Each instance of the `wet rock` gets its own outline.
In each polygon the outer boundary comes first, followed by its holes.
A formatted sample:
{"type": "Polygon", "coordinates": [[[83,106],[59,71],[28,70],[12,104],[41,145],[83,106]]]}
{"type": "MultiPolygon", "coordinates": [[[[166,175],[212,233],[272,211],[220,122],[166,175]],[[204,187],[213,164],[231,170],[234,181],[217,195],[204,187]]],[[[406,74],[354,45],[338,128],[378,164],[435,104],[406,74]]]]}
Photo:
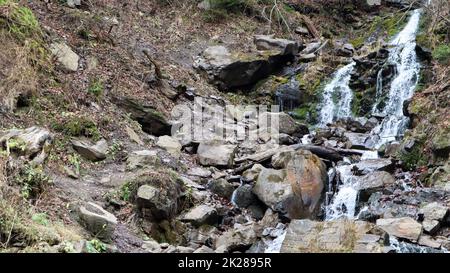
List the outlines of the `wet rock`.
{"type": "Polygon", "coordinates": [[[225,252],[242,251],[247,249],[254,244],[257,238],[256,234],[254,230],[254,224],[244,225],[240,225],[236,224],[234,228],[227,231],[217,238],[214,244],[215,246],[216,252],[225,252]]]}
{"type": "Polygon", "coordinates": [[[371,173],[375,171],[389,171],[393,165],[392,161],[393,160],[380,158],[381,159],[371,159],[363,160],[356,164],[355,165],[355,169],[357,169],[363,175],[371,173]]]}
{"type": "Polygon", "coordinates": [[[31,160],[35,163],[40,164],[47,158],[48,154],[48,150],[52,142],[53,138],[49,131],[45,129],[37,127],[31,127],[26,129],[13,129],[5,131],[0,131],[0,150],[9,150],[10,153],[15,154],[19,156],[24,156],[31,160]]]}
{"type": "Polygon", "coordinates": [[[236,149],[236,145],[226,144],[212,142],[210,143],[200,143],[197,152],[200,164],[204,166],[214,166],[229,167],[234,164],[234,160],[236,149]]]}
{"type": "Polygon", "coordinates": [[[94,236],[99,238],[103,240],[109,241],[117,225],[117,221],[116,217],[112,214],[108,212],[98,205],[91,202],[80,204],[79,211],[79,217],[82,223],[94,236]]]}
{"type": "Polygon", "coordinates": [[[182,147],[179,141],[176,139],[172,137],[168,136],[163,136],[159,137],[157,142],[156,145],[164,149],[175,158],[179,158],[181,154],[181,149],[182,147]]]}
{"type": "Polygon", "coordinates": [[[424,61],[428,61],[428,62],[432,60],[432,51],[428,48],[422,46],[418,44],[416,44],[416,51],[417,55],[420,59],[424,61]]]}
{"type": "Polygon", "coordinates": [[[70,72],[75,72],[78,70],[79,60],[80,59],[78,55],[74,52],[73,52],[71,48],[64,43],[52,43],[50,46],[50,50],[51,52],[56,58],[59,64],[63,70],[70,72]]]}
{"type": "Polygon", "coordinates": [[[347,132],[343,135],[348,139],[348,143],[347,148],[351,149],[355,149],[368,150],[373,148],[368,141],[367,142],[369,136],[368,134],[356,133],[347,132]]]}
{"type": "Polygon", "coordinates": [[[196,59],[194,63],[194,67],[202,71],[206,72],[210,81],[223,89],[232,89],[240,87],[244,87],[255,83],[271,74],[292,58],[292,55],[285,55],[283,51],[277,50],[264,51],[260,53],[250,53],[246,54],[240,53],[231,53],[225,46],[211,46],[206,49],[201,56],[196,59]]]}
{"type": "Polygon", "coordinates": [[[142,127],[142,130],[147,133],[157,136],[170,135],[171,133],[171,126],[163,115],[154,108],[153,106],[142,103],[133,98],[129,97],[119,97],[115,96],[117,97],[113,97],[113,102],[120,107],[130,114],[132,119],[136,120],[142,127]]]}
{"type": "Polygon", "coordinates": [[[128,155],[127,160],[127,170],[131,171],[134,170],[148,166],[154,166],[159,164],[160,163],[160,159],[158,156],[156,151],[150,150],[142,150],[140,151],[134,151],[128,155]]]}
{"type": "Polygon", "coordinates": [[[376,225],[383,230],[389,234],[389,235],[409,240],[413,242],[417,242],[422,232],[422,225],[413,219],[409,217],[404,217],[400,218],[380,219],[376,220],[376,225]]]}
{"type": "Polygon", "coordinates": [[[231,199],[232,195],[234,191],[234,186],[226,180],[224,179],[220,179],[216,180],[212,180],[207,184],[207,188],[212,192],[216,194],[221,197],[228,199],[231,199]]]}
{"type": "Polygon", "coordinates": [[[289,225],[286,236],[282,244],[280,253],[300,253],[311,252],[315,253],[322,252],[351,252],[355,251],[355,246],[359,249],[365,249],[372,252],[381,252],[381,244],[374,238],[362,237],[372,229],[372,224],[360,221],[342,221],[316,222],[309,220],[293,220],[289,225]],[[370,243],[372,247],[365,247],[370,243]]]}
{"type": "Polygon", "coordinates": [[[87,140],[72,140],[72,145],[75,150],[82,156],[87,159],[93,161],[100,161],[106,159],[106,155],[108,150],[108,146],[106,140],[102,139],[94,144],[87,140]]]}
{"type": "Polygon", "coordinates": [[[181,217],[181,221],[186,222],[192,223],[194,226],[198,227],[204,225],[213,225],[217,224],[218,220],[218,215],[216,209],[210,206],[206,205],[200,205],[191,209],[185,214],[181,217]]]}
{"type": "Polygon", "coordinates": [[[283,55],[295,55],[298,53],[299,47],[298,43],[294,41],[291,40],[274,38],[273,35],[256,35],[254,39],[255,44],[258,50],[277,50],[281,51],[283,55]]]}
{"type": "Polygon", "coordinates": [[[358,178],[357,183],[357,188],[360,192],[360,200],[367,200],[373,193],[381,190],[385,187],[391,185],[395,183],[395,179],[392,175],[387,172],[383,171],[377,171],[358,178]]]}
{"type": "Polygon", "coordinates": [[[335,42],[336,54],[339,56],[347,57],[351,57],[354,55],[355,49],[353,46],[353,45],[347,43],[337,42],[336,44],[335,42]]]}
{"type": "Polygon", "coordinates": [[[378,153],[383,156],[387,157],[394,156],[400,151],[401,145],[400,143],[395,141],[396,142],[391,142],[383,145],[379,148],[378,153]]]}
{"type": "Polygon", "coordinates": [[[256,203],[257,200],[255,195],[253,194],[252,190],[252,186],[248,184],[239,187],[234,191],[232,200],[237,207],[242,208],[246,208],[252,204],[256,203]]]}

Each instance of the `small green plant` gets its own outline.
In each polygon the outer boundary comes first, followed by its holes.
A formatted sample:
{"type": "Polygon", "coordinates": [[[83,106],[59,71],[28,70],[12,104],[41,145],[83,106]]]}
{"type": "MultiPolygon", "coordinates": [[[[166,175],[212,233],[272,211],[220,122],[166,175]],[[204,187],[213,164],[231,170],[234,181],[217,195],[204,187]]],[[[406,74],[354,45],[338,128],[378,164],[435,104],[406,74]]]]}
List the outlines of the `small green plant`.
{"type": "Polygon", "coordinates": [[[131,184],[132,183],[128,182],[123,185],[122,186],[119,191],[119,195],[120,199],[121,199],[125,201],[129,201],[131,196],[132,191],[131,186],[131,184]]]}
{"type": "Polygon", "coordinates": [[[122,151],[123,149],[123,143],[119,141],[114,141],[112,145],[110,147],[107,152],[109,156],[110,155],[114,160],[118,152],[122,151]]]}
{"type": "Polygon", "coordinates": [[[100,140],[101,136],[96,125],[93,121],[88,118],[84,117],[73,117],[68,120],[60,122],[56,122],[52,125],[53,129],[64,133],[70,136],[78,137],[83,136],[92,138],[95,140],[100,140]]]}
{"type": "Polygon", "coordinates": [[[94,239],[87,242],[86,243],[86,248],[89,254],[90,253],[102,253],[106,252],[106,245],[97,239],[94,239]]]}
{"type": "Polygon", "coordinates": [[[433,52],[433,58],[437,60],[439,63],[444,64],[449,64],[450,62],[450,45],[442,44],[444,45],[437,46],[433,52]]]}
{"type": "Polygon", "coordinates": [[[24,152],[26,148],[26,144],[22,139],[18,139],[12,138],[7,141],[7,151],[17,151],[24,152]]]}
{"type": "Polygon", "coordinates": [[[98,79],[94,79],[96,80],[91,81],[88,89],[88,92],[98,97],[102,95],[104,90],[104,86],[102,81],[98,79]]]}
{"type": "Polygon", "coordinates": [[[77,175],[80,174],[81,157],[77,154],[72,154],[68,156],[69,163],[71,164],[75,171],[75,172],[77,175]]]}
{"type": "Polygon", "coordinates": [[[33,215],[32,216],[33,223],[34,222],[44,226],[48,226],[49,224],[49,220],[47,218],[47,214],[45,213],[37,213],[33,215]]]}
{"type": "Polygon", "coordinates": [[[36,167],[29,165],[27,165],[18,177],[17,182],[22,186],[21,190],[21,194],[25,199],[34,198],[44,190],[46,186],[50,184],[51,180],[45,173],[41,166],[36,167]]]}

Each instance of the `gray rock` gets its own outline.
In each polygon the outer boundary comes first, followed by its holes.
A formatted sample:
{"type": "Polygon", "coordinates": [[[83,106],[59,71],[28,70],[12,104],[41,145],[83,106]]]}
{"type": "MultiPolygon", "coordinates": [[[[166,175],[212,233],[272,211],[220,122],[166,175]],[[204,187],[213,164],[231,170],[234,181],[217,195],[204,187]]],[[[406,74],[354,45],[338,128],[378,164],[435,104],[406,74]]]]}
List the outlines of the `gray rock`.
{"type": "Polygon", "coordinates": [[[107,149],[108,151],[108,146],[106,140],[103,139],[94,144],[87,140],[72,140],[72,145],[75,150],[82,156],[87,159],[93,161],[100,161],[106,159],[107,149]]]}
{"type": "Polygon", "coordinates": [[[324,222],[316,222],[309,220],[293,220],[289,225],[286,235],[281,248],[281,253],[301,253],[310,252],[314,253],[323,252],[327,253],[332,252],[357,252],[357,249],[366,249],[368,252],[381,253],[382,245],[374,238],[363,237],[372,229],[372,224],[361,221],[347,221],[343,220],[324,222]]]}
{"type": "Polygon", "coordinates": [[[200,167],[196,167],[194,168],[190,168],[192,169],[188,170],[187,175],[192,176],[200,177],[203,178],[207,178],[211,177],[212,173],[211,171],[200,167]]]}
{"type": "Polygon", "coordinates": [[[204,225],[213,225],[217,224],[218,220],[218,215],[216,209],[210,206],[206,205],[200,205],[191,209],[180,218],[181,221],[186,222],[192,223],[194,226],[198,227],[204,225]]]}
{"type": "Polygon", "coordinates": [[[315,61],[317,57],[316,54],[312,53],[308,54],[301,54],[299,58],[299,61],[302,62],[310,62],[315,61]]]}
{"type": "Polygon", "coordinates": [[[260,120],[264,120],[265,122],[259,125],[264,129],[267,128],[271,131],[273,129],[279,133],[282,134],[294,135],[300,137],[309,133],[309,129],[306,125],[296,122],[291,116],[283,112],[277,113],[265,112],[260,115],[260,120]]]}
{"type": "Polygon", "coordinates": [[[200,143],[197,152],[200,164],[204,166],[214,166],[231,167],[234,163],[234,159],[237,146],[236,145],[224,144],[212,142],[210,143],[200,143]]]}
{"type": "Polygon", "coordinates": [[[76,8],[77,6],[81,6],[81,0],[67,0],[67,5],[72,8],[76,8]]]}
{"type": "Polygon", "coordinates": [[[393,162],[389,159],[380,158],[378,159],[371,159],[363,160],[356,164],[355,165],[355,169],[359,170],[363,175],[371,173],[375,171],[387,171],[393,166],[393,162]]]}
{"type": "Polygon", "coordinates": [[[24,156],[31,160],[36,164],[41,164],[45,159],[48,155],[48,149],[52,143],[53,138],[49,131],[45,129],[37,127],[31,127],[26,129],[13,129],[5,131],[0,131],[0,147],[4,148],[3,147],[11,153],[16,154],[20,156],[24,156]]]}
{"type": "Polygon", "coordinates": [[[252,186],[248,184],[238,187],[234,192],[232,198],[233,203],[238,207],[241,208],[246,208],[252,204],[256,203],[257,200],[255,195],[253,194],[252,190],[252,186]]]}
{"type": "Polygon", "coordinates": [[[234,191],[234,186],[226,180],[224,179],[220,179],[216,180],[212,180],[208,182],[207,187],[210,191],[216,194],[221,197],[228,199],[231,199],[232,195],[234,191]]]}
{"type": "Polygon", "coordinates": [[[86,229],[90,231],[94,236],[99,238],[103,240],[109,241],[111,238],[117,225],[117,221],[116,217],[112,214],[108,212],[98,205],[94,203],[91,202],[80,205],[79,210],[79,217],[86,229]]]}
{"type": "Polygon", "coordinates": [[[308,35],[310,34],[308,29],[304,27],[299,26],[299,28],[298,26],[295,30],[295,33],[302,35],[308,35]]]}
{"type": "Polygon", "coordinates": [[[315,42],[307,44],[305,48],[301,51],[302,55],[307,55],[313,53],[320,48],[321,44],[321,42],[315,42]]]}
{"type": "Polygon", "coordinates": [[[422,225],[413,219],[409,217],[403,217],[401,218],[379,219],[376,221],[376,225],[383,230],[389,234],[389,235],[401,238],[407,239],[413,242],[417,242],[422,232],[422,225]]]}
{"type": "Polygon", "coordinates": [[[254,244],[257,238],[256,234],[254,230],[254,224],[248,225],[236,225],[235,228],[229,230],[225,232],[220,236],[216,240],[214,244],[217,252],[232,252],[244,248],[249,248],[253,244],[254,244]]]}
{"type": "Polygon", "coordinates": [[[136,169],[145,167],[158,165],[160,163],[160,159],[158,156],[156,151],[150,150],[142,150],[140,151],[134,151],[130,154],[128,155],[127,160],[127,170],[131,171],[136,169]]]}
{"type": "Polygon", "coordinates": [[[370,197],[369,196],[375,192],[382,190],[386,186],[391,185],[395,183],[395,179],[392,175],[387,172],[383,171],[375,171],[375,172],[362,176],[357,179],[357,185],[356,189],[360,191],[360,195],[361,199],[366,200],[370,197]]]}
{"type": "Polygon", "coordinates": [[[298,43],[294,41],[290,40],[284,39],[273,38],[273,35],[256,35],[254,39],[255,44],[258,50],[277,50],[281,51],[283,55],[295,55],[298,53],[299,47],[298,43]]]}
{"type": "Polygon", "coordinates": [[[194,61],[194,68],[206,73],[210,82],[217,85],[222,89],[231,89],[251,85],[268,76],[276,70],[283,66],[286,62],[293,58],[291,55],[285,55],[278,50],[265,51],[261,53],[231,53],[225,46],[210,46],[194,61]]]}
{"type": "Polygon", "coordinates": [[[251,182],[256,181],[257,178],[263,167],[261,164],[254,164],[252,168],[247,170],[242,174],[242,179],[243,177],[244,181],[251,182]]]}
{"type": "Polygon", "coordinates": [[[367,142],[369,136],[368,134],[356,133],[347,132],[343,135],[348,139],[348,143],[347,148],[352,149],[357,149],[368,150],[373,148],[368,141],[367,142]]]}
{"type": "Polygon", "coordinates": [[[159,137],[157,142],[156,145],[164,149],[175,158],[179,158],[181,154],[181,150],[182,146],[178,140],[172,137],[168,136],[162,136],[160,137],[159,137]]]}
{"type": "Polygon", "coordinates": [[[435,202],[428,204],[421,209],[419,213],[423,215],[425,219],[430,220],[434,220],[441,221],[445,220],[445,219],[448,214],[449,208],[446,206],[435,202]]]}
{"type": "Polygon", "coordinates": [[[64,43],[52,43],[50,46],[50,50],[51,52],[56,58],[58,62],[62,69],[69,72],[75,72],[78,70],[79,60],[80,59],[78,55],[74,52],[73,52],[71,48],[64,43]]]}
{"type": "Polygon", "coordinates": [[[199,248],[194,251],[193,253],[214,253],[214,250],[206,246],[203,246],[199,248]]]}

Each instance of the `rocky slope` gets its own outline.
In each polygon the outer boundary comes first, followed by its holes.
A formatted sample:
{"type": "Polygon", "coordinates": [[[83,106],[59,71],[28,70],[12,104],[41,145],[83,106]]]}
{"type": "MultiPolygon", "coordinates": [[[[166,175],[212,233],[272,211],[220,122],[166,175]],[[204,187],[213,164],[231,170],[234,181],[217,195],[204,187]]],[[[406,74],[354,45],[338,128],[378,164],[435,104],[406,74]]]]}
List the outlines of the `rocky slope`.
{"type": "Polygon", "coordinates": [[[0,250],[8,252],[198,252],[445,252],[450,246],[449,124],[448,99],[450,90],[449,3],[437,0],[429,4],[404,1],[327,1],[327,9],[321,1],[156,1],[22,1],[0,0],[0,91],[0,250]],[[407,24],[415,8],[423,8],[415,48],[421,73],[413,97],[405,102],[402,112],[411,122],[404,133],[378,147],[370,136],[385,118],[372,109],[389,104],[389,92],[398,72],[389,57],[395,45],[388,44],[407,24]],[[349,99],[330,88],[330,103],[346,106],[345,114],[319,126],[327,88],[338,70],[354,62],[345,84],[351,93],[349,99]],[[249,105],[279,105],[284,113],[261,113],[249,105]],[[276,131],[270,125],[271,120],[280,123],[276,131]],[[344,191],[350,180],[352,188],[344,191]],[[270,122],[261,126],[260,119],[270,122]]]}

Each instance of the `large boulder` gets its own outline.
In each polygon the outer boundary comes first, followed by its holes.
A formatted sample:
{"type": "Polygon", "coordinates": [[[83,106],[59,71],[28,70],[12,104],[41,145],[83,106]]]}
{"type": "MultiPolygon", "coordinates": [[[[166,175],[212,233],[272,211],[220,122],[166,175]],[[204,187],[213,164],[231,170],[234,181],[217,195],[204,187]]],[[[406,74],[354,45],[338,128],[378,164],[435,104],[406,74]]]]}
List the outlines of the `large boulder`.
{"type": "Polygon", "coordinates": [[[91,202],[80,204],[79,211],[79,218],[81,222],[94,236],[107,241],[111,240],[113,234],[117,225],[117,220],[115,216],[96,204],[91,202]]]}
{"type": "Polygon", "coordinates": [[[417,242],[419,238],[422,233],[422,225],[413,219],[409,217],[404,217],[400,218],[380,219],[376,220],[376,225],[387,233],[392,236],[409,240],[413,242],[417,242]]]}
{"type": "Polygon", "coordinates": [[[242,53],[233,53],[223,46],[210,46],[195,60],[194,65],[195,68],[206,73],[210,81],[223,89],[232,89],[251,85],[268,76],[280,68],[294,56],[290,55],[285,55],[284,51],[276,50],[269,50],[261,52],[244,54],[242,53]]]}
{"type": "Polygon", "coordinates": [[[419,214],[423,216],[423,220],[422,224],[425,231],[431,234],[433,234],[437,232],[441,225],[441,223],[445,221],[448,214],[449,209],[448,207],[443,205],[436,202],[435,202],[428,204],[422,208],[419,212],[419,214]]]}
{"type": "Polygon", "coordinates": [[[162,220],[170,220],[179,213],[182,208],[182,198],[184,190],[183,182],[174,173],[169,170],[161,169],[155,170],[146,170],[138,174],[135,178],[128,181],[132,189],[136,189],[133,194],[132,194],[137,205],[137,208],[140,214],[146,219],[159,221],[162,220]]]}
{"type": "Polygon", "coordinates": [[[252,191],[252,186],[248,184],[246,184],[239,187],[234,191],[232,201],[237,207],[242,208],[246,208],[253,204],[257,203],[257,199],[256,197],[252,191]]]}
{"type": "Polygon", "coordinates": [[[75,72],[78,70],[79,62],[79,56],[68,46],[64,43],[54,43],[50,45],[50,49],[51,53],[55,56],[61,68],[66,71],[71,72],[75,72]]]}
{"type": "Polygon", "coordinates": [[[289,225],[285,238],[282,244],[280,253],[305,253],[310,252],[314,253],[323,252],[327,253],[332,252],[371,252],[380,253],[383,247],[382,240],[379,235],[367,234],[372,230],[373,226],[369,223],[361,221],[348,221],[344,220],[324,222],[316,222],[309,220],[293,220],[289,225]]]}
{"type": "Polygon", "coordinates": [[[224,144],[216,142],[211,142],[207,143],[205,142],[200,144],[197,150],[198,157],[199,159],[199,163],[204,166],[212,166],[229,167],[233,165],[237,146],[230,144],[224,144]]]}
{"type": "Polygon", "coordinates": [[[280,170],[268,169],[263,167],[256,181],[253,191],[261,201],[274,210],[282,213],[292,219],[296,219],[304,217],[309,217],[314,218],[319,211],[321,201],[323,196],[324,188],[327,179],[326,166],[319,158],[308,151],[302,150],[289,152],[285,155],[287,159],[278,166],[284,168],[280,170]]]}
{"type": "Polygon", "coordinates": [[[383,171],[376,171],[360,177],[358,177],[356,185],[356,189],[360,191],[360,196],[361,200],[367,200],[372,193],[382,190],[386,186],[391,185],[395,183],[395,179],[390,173],[383,171]]]}
{"type": "Polygon", "coordinates": [[[147,133],[157,136],[170,135],[172,126],[171,126],[162,113],[158,112],[153,106],[138,102],[138,101],[132,98],[126,97],[113,97],[114,103],[123,109],[130,114],[131,118],[135,120],[142,126],[142,130],[147,133]]]}
{"type": "Polygon", "coordinates": [[[275,38],[274,39],[273,35],[255,35],[254,40],[255,44],[258,50],[277,50],[281,51],[283,55],[294,55],[298,54],[299,48],[299,46],[297,42],[291,40],[275,38]]]}
{"type": "Polygon", "coordinates": [[[0,150],[5,150],[11,153],[17,154],[19,156],[24,156],[36,163],[42,163],[48,155],[48,151],[53,139],[53,138],[49,131],[45,129],[37,127],[31,127],[26,129],[13,129],[5,131],[0,131],[0,150]]]}
{"type": "Polygon", "coordinates": [[[77,140],[73,139],[72,142],[73,147],[80,155],[89,160],[94,161],[100,161],[106,159],[107,152],[108,150],[108,146],[106,140],[103,139],[95,143],[91,143],[90,141],[86,140],[77,140]]]}
{"type": "Polygon", "coordinates": [[[265,112],[260,115],[259,119],[264,122],[261,122],[260,125],[263,129],[264,128],[274,129],[276,133],[284,134],[293,135],[301,137],[309,133],[309,129],[306,125],[296,122],[291,116],[283,112],[275,113],[269,112],[265,112]]]}

